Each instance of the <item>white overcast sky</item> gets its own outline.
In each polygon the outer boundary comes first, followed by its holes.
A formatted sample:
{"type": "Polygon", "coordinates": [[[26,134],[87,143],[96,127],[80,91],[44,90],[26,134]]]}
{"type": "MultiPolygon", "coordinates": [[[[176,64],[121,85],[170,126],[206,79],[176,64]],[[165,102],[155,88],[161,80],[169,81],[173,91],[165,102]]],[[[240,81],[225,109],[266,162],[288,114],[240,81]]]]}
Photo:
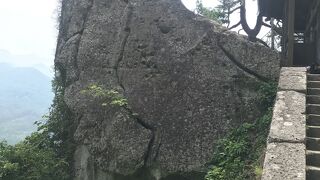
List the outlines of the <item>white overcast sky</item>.
{"type": "Polygon", "coordinates": [[[39,57],[39,59],[43,59],[44,62],[38,62],[46,65],[53,64],[53,59],[55,51],[57,33],[56,26],[56,20],[55,13],[57,5],[57,0],[0,0],[0,50],[4,50],[9,52],[14,55],[31,55],[39,57]]]}
{"type": "MultiPolygon", "coordinates": [[[[43,62],[36,62],[47,65],[52,65],[55,51],[57,35],[56,9],[57,5],[57,0],[0,0],[0,50],[9,52],[14,55],[30,55],[38,57],[43,62]]],[[[195,10],[195,4],[196,0],[181,0],[189,10],[195,10]]],[[[203,0],[204,5],[208,7],[215,7],[217,4],[217,0],[203,0]]],[[[248,10],[249,14],[248,17],[256,18],[257,10],[250,8],[248,10]]],[[[234,21],[236,21],[237,17],[233,17],[234,21]]],[[[248,18],[253,22],[256,20],[248,18]]]]}
{"type": "MultiPolygon", "coordinates": [[[[247,0],[246,2],[247,16],[247,20],[250,27],[252,28],[255,26],[256,18],[258,13],[257,0],[247,0]]],[[[195,9],[196,5],[196,0],[181,0],[188,9],[193,10],[195,9]]],[[[218,0],[202,0],[204,6],[207,7],[216,7],[218,4],[218,0]]],[[[235,13],[231,16],[231,23],[230,25],[236,24],[239,21],[240,17],[239,12],[235,13]]],[[[265,33],[263,29],[261,33],[261,34],[265,33]]]]}

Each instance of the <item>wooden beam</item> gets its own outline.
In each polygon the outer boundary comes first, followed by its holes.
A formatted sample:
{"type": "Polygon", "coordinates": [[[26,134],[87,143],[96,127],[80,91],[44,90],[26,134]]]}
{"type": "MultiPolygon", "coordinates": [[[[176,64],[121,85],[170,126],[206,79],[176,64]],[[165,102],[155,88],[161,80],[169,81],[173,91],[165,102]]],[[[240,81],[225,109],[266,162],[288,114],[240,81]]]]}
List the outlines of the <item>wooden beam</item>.
{"type": "Polygon", "coordinates": [[[311,29],[310,28],[315,20],[316,20],[317,11],[320,9],[320,1],[318,1],[314,3],[315,7],[314,5],[315,8],[312,9],[310,14],[311,14],[310,18],[309,18],[307,26],[305,32],[307,32],[311,29]]]}
{"type": "Polygon", "coordinates": [[[288,42],[287,61],[286,66],[290,67],[293,66],[293,61],[294,43],[294,30],[295,12],[295,0],[287,0],[288,2],[288,42]]]}

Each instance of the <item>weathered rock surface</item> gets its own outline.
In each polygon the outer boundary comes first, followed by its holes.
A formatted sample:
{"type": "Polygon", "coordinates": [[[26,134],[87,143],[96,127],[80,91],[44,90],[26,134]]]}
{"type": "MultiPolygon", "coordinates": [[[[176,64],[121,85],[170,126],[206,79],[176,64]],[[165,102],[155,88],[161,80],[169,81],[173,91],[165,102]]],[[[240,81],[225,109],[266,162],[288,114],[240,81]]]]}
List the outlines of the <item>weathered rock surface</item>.
{"type": "Polygon", "coordinates": [[[271,142],[284,142],[301,143],[305,143],[306,133],[306,126],[305,128],[306,120],[306,95],[295,91],[278,91],[273,113],[273,117],[269,134],[268,141],[271,142]]]}
{"type": "Polygon", "coordinates": [[[279,89],[283,91],[287,91],[288,90],[300,92],[306,94],[307,92],[307,85],[306,68],[304,67],[283,67],[281,70],[279,80],[279,89]]]}
{"type": "Polygon", "coordinates": [[[179,0],[63,0],[62,13],[55,65],[66,86],[65,99],[68,105],[77,116],[77,128],[74,138],[79,145],[75,155],[76,179],[100,180],[137,179],[184,179],[203,171],[206,163],[210,161],[216,141],[241,122],[254,120],[259,114],[256,100],[259,95],[256,91],[256,87],[260,81],[276,80],[279,73],[279,55],[260,45],[249,42],[243,37],[227,31],[218,24],[196,15],[186,9],[179,0]],[[103,99],[90,97],[80,92],[92,84],[97,84],[108,90],[117,90],[127,99],[131,110],[119,107],[102,106],[103,99]]]}
{"type": "Polygon", "coordinates": [[[289,180],[304,180],[306,175],[306,165],[305,150],[306,148],[304,144],[300,143],[269,143],[267,147],[267,153],[265,158],[265,162],[263,175],[262,180],[274,180],[278,179],[289,180]]]}

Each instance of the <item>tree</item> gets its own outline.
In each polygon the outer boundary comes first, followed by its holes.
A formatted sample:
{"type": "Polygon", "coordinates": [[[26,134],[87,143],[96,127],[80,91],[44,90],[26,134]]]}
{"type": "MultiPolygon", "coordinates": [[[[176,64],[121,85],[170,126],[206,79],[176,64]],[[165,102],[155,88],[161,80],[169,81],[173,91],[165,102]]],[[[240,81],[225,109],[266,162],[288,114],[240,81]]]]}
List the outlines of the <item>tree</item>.
{"type": "MultiPolygon", "coordinates": [[[[247,34],[250,41],[262,43],[264,45],[268,47],[271,46],[273,50],[280,48],[275,46],[280,44],[279,41],[281,38],[281,21],[266,18],[264,21],[261,13],[258,14],[256,23],[255,27],[251,29],[247,23],[246,12],[246,0],[219,0],[219,5],[215,8],[211,9],[204,7],[201,0],[197,0],[197,13],[201,14],[211,19],[217,20],[227,27],[230,31],[231,30],[241,25],[243,31],[247,34]],[[266,42],[258,38],[257,37],[263,25],[270,28],[270,32],[265,35],[266,39],[266,42]],[[230,16],[235,12],[239,12],[240,16],[240,21],[235,24],[231,26],[230,16]]],[[[258,6],[258,0],[257,3],[258,6]]],[[[255,1],[257,0],[252,0],[255,1]]]]}
{"type": "Polygon", "coordinates": [[[69,165],[66,160],[57,156],[56,150],[52,148],[53,143],[54,143],[48,135],[44,125],[40,131],[34,133],[23,141],[13,146],[9,145],[5,142],[0,142],[0,179],[3,180],[66,180],[71,179],[70,174],[67,170],[69,165]]]}
{"type": "Polygon", "coordinates": [[[221,6],[220,4],[217,8],[222,10],[224,13],[227,20],[228,25],[227,26],[230,30],[241,25],[243,29],[246,33],[247,34],[250,41],[258,41],[257,36],[260,31],[263,24],[262,15],[259,13],[257,17],[257,21],[255,26],[252,30],[249,26],[247,22],[246,15],[246,0],[220,0],[221,6]],[[237,11],[238,9],[240,12],[240,21],[231,27],[229,27],[230,23],[230,15],[235,12],[237,11]]]}
{"type": "Polygon", "coordinates": [[[217,21],[221,23],[224,23],[224,13],[218,9],[214,8],[208,8],[203,6],[202,0],[197,0],[196,3],[196,13],[200,14],[210,19],[217,21]]]}
{"type": "Polygon", "coordinates": [[[69,109],[64,101],[64,96],[65,84],[63,78],[59,76],[56,76],[53,82],[53,90],[55,94],[55,97],[48,116],[45,116],[46,120],[45,122],[35,122],[38,126],[38,130],[21,142],[13,146],[9,145],[5,142],[0,142],[0,180],[68,180],[72,179],[72,168],[74,148],[73,135],[74,131],[73,124],[73,116],[69,109]]]}
{"type": "Polygon", "coordinates": [[[221,21],[229,28],[231,22],[230,21],[230,15],[236,11],[239,10],[239,7],[237,7],[240,2],[240,0],[219,0],[219,2],[220,4],[215,8],[222,13],[223,20],[221,21]]]}

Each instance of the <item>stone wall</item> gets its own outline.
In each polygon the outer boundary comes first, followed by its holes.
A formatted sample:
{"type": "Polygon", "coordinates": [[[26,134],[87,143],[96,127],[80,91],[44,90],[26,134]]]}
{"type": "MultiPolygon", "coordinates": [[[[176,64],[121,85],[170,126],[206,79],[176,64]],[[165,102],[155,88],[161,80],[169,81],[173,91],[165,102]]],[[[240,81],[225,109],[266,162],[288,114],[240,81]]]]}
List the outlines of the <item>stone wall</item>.
{"type": "Polygon", "coordinates": [[[306,74],[307,76],[306,68],[287,67],[289,68],[282,68],[280,76],[277,96],[274,108],[272,121],[269,134],[266,153],[262,180],[290,179],[291,180],[304,180],[306,175],[306,157],[305,153],[306,147],[305,143],[306,135],[306,117],[305,113],[306,109],[306,97],[307,87],[306,83],[307,79],[306,74]]]}

